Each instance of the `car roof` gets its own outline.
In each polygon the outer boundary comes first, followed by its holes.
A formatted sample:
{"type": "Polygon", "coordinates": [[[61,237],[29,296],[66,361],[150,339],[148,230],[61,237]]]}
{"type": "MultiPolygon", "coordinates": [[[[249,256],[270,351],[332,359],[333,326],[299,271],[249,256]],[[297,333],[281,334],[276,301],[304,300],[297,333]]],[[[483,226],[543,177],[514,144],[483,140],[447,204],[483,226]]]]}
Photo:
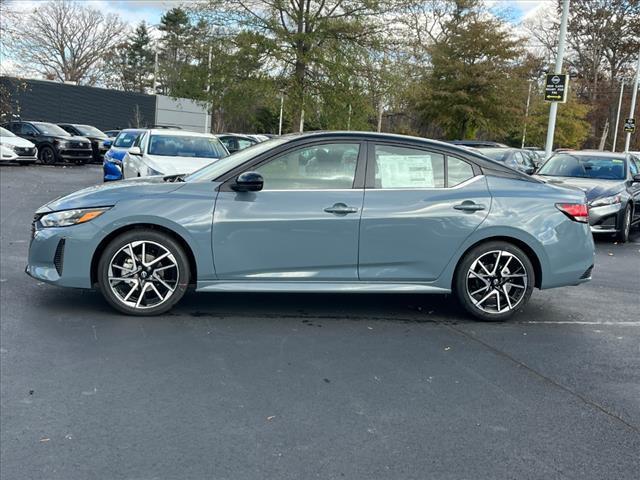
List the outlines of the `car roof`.
{"type": "Polygon", "coordinates": [[[603,156],[620,159],[625,159],[628,154],[623,152],[614,152],[595,150],[567,150],[565,151],[555,152],[557,153],[568,154],[572,155],[601,157],[603,156]]]}
{"type": "Polygon", "coordinates": [[[182,130],[159,128],[161,129],[155,128],[147,129],[150,134],[158,134],[167,135],[169,134],[175,136],[190,136],[209,137],[213,137],[214,135],[207,133],[195,132],[186,130],[182,130]]]}

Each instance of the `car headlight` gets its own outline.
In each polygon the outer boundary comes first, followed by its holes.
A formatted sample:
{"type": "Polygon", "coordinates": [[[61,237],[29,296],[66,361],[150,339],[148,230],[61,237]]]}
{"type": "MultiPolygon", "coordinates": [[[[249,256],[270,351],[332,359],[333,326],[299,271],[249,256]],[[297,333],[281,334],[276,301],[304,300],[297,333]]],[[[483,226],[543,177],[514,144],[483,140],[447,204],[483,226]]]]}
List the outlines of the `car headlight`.
{"type": "Polygon", "coordinates": [[[15,152],[16,146],[14,145],[8,144],[4,144],[0,143],[0,146],[13,152],[15,152]]]}
{"type": "Polygon", "coordinates": [[[56,140],[55,143],[59,148],[64,148],[68,147],[69,143],[68,141],[64,140],[56,140]]]}
{"type": "Polygon", "coordinates": [[[590,203],[590,207],[597,207],[618,204],[622,202],[622,199],[620,194],[616,194],[618,195],[615,195],[598,199],[595,200],[590,203]]]}
{"type": "Polygon", "coordinates": [[[38,222],[44,227],[59,227],[70,226],[90,221],[101,215],[111,207],[101,207],[99,208],[78,209],[59,211],[43,215],[38,222]]]}
{"type": "Polygon", "coordinates": [[[148,175],[151,176],[164,175],[164,173],[158,171],[150,167],[148,167],[148,175]]]}

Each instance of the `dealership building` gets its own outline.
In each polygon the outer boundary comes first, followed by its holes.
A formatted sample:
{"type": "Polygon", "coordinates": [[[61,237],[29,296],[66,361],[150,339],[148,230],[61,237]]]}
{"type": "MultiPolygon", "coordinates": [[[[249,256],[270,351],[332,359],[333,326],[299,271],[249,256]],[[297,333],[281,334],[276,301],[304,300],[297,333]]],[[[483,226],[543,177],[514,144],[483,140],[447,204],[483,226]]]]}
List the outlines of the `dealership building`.
{"type": "Polygon", "coordinates": [[[186,130],[201,132],[210,132],[210,119],[206,106],[189,99],[173,98],[161,95],[152,95],[49,81],[2,76],[0,82],[2,93],[3,115],[2,122],[14,119],[60,123],[88,124],[104,130],[140,127],[163,126],[176,126],[186,130]]]}

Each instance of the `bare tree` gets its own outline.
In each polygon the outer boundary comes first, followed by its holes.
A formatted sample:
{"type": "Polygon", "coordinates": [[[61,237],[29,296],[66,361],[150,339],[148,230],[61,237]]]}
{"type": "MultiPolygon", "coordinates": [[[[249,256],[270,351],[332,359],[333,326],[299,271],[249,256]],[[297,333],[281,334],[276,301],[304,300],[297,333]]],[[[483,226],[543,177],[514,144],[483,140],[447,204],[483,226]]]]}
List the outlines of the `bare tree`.
{"type": "Polygon", "coordinates": [[[78,2],[67,0],[53,0],[39,6],[27,15],[9,11],[9,19],[3,27],[3,46],[22,70],[42,75],[46,78],[92,85],[100,81],[104,55],[113,47],[122,41],[126,26],[116,15],[106,14],[78,2]]]}

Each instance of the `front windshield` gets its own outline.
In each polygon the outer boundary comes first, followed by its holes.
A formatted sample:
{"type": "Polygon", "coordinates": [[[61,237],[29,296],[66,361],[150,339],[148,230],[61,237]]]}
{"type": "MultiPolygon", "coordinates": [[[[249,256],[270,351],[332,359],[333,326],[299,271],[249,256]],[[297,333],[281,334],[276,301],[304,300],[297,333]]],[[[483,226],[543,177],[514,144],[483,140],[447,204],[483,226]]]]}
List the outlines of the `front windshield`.
{"type": "Polygon", "coordinates": [[[70,134],[60,127],[56,125],[50,123],[40,122],[33,122],[33,124],[42,134],[47,135],[66,136],[70,136],[70,134]]]}
{"type": "Polygon", "coordinates": [[[152,135],[149,141],[148,154],[152,155],[161,156],[198,158],[221,158],[227,154],[219,140],[214,137],[175,135],[152,135]]]}
{"type": "Polygon", "coordinates": [[[143,132],[139,131],[134,132],[130,132],[122,131],[118,135],[113,144],[113,146],[117,147],[126,148],[130,148],[136,140],[143,132]]]}
{"type": "Polygon", "coordinates": [[[82,135],[89,136],[101,137],[106,138],[106,134],[95,127],[87,125],[75,125],[76,129],[80,131],[82,135]]]}
{"type": "Polygon", "coordinates": [[[563,153],[554,155],[542,166],[538,173],[539,175],[548,176],[556,176],[599,179],[620,180],[624,179],[626,170],[624,159],[605,156],[600,156],[567,154],[563,153]]]}
{"type": "Polygon", "coordinates": [[[482,148],[477,150],[483,155],[493,160],[502,162],[505,161],[510,151],[511,150],[500,148],[482,148]]]}
{"type": "Polygon", "coordinates": [[[251,159],[259,155],[288,141],[288,137],[280,137],[259,143],[240,151],[202,168],[185,177],[185,181],[190,182],[198,182],[211,181],[219,177],[225,173],[241,165],[251,159]]]}
{"type": "Polygon", "coordinates": [[[0,127],[0,136],[5,137],[14,137],[17,136],[13,134],[13,133],[6,129],[2,127],[0,127]]]}

